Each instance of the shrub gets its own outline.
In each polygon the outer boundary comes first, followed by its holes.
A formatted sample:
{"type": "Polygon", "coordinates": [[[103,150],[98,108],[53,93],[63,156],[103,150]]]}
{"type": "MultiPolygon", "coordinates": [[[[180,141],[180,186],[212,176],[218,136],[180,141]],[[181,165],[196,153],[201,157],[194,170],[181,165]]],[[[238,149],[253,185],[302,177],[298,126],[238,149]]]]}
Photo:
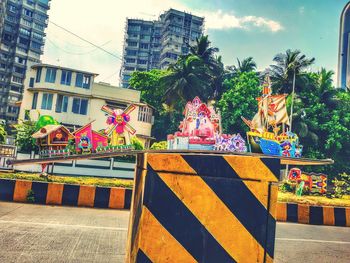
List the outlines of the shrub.
{"type": "Polygon", "coordinates": [[[279,190],[282,192],[290,192],[294,193],[295,189],[295,185],[292,184],[286,181],[284,181],[281,185],[280,183],[279,190]]]}
{"type": "Polygon", "coordinates": [[[332,182],[334,185],[334,187],[332,197],[338,198],[342,198],[345,195],[349,195],[350,193],[350,175],[344,173],[339,175],[339,179],[335,178],[332,182]]]}
{"type": "Polygon", "coordinates": [[[28,190],[26,200],[31,203],[34,203],[35,199],[34,192],[33,190],[28,190]]]}
{"type": "Polygon", "coordinates": [[[160,150],[167,149],[167,141],[161,141],[157,142],[154,142],[150,148],[151,149],[156,150],[160,150]]]}

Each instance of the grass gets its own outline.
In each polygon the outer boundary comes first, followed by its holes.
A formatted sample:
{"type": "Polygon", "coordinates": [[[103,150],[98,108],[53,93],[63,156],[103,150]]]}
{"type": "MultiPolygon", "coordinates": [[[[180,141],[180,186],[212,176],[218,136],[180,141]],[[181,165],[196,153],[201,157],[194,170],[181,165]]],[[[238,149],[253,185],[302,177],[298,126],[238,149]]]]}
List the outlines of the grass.
{"type": "Polygon", "coordinates": [[[280,192],[278,194],[278,201],[281,202],[287,202],[303,204],[322,206],[329,206],[350,207],[350,195],[345,196],[342,198],[329,198],[322,196],[312,196],[304,195],[298,198],[295,194],[287,192],[288,193],[280,192]]]}
{"type": "Polygon", "coordinates": [[[4,173],[0,172],[0,178],[11,179],[17,179],[33,181],[53,182],[60,183],[70,184],[89,185],[97,186],[112,187],[117,187],[132,188],[133,184],[133,180],[119,179],[108,178],[90,177],[78,177],[64,176],[50,175],[46,178],[44,177],[40,177],[40,174],[36,173],[4,173]]]}

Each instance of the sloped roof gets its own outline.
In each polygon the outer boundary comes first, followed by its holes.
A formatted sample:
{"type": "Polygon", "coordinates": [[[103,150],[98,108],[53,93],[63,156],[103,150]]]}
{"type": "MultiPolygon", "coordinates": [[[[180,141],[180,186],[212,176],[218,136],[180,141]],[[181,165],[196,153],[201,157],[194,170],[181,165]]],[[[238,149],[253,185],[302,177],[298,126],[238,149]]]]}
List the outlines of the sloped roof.
{"type": "Polygon", "coordinates": [[[69,130],[62,125],[47,125],[43,127],[38,131],[31,136],[36,139],[43,138],[47,136],[51,133],[61,128],[62,129],[67,132],[68,135],[73,137],[69,130]]]}

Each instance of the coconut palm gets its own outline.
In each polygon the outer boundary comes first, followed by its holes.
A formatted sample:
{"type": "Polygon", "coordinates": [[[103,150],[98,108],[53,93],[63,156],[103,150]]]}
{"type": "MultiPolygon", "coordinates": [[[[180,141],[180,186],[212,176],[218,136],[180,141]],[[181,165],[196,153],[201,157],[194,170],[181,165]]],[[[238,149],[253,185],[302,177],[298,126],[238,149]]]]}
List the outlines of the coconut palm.
{"type": "Polygon", "coordinates": [[[219,50],[217,47],[212,47],[207,35],[203,36],[199,37],[201,38],[196,38],[196,43],[194,46],[190,46],[190,55],[194,55],[200,58],[203,62],[205,64],[212,70],[215,70],[219,65],[215,55],[219,50]]]}
{"type": "Polygon", "coordinates": [[[241,73],[246,72],[251,72],[256,70],[257,66],[257,65],[253,58],[251,57],[247,57],[249,58],[246,58],[241,61],[237,57],[237,66],[235,65],[227,66],[226,69],[227,70],[226,77],[228,79],[230,79],[236,76],[241,73]]]}
{"type": "Polygon", "coordinates": [[[304,74],[307,68],[313,64],[316,58],[308,58],[298,50],[293,50],[288,49],[285,53],[280,53],[275,56],[273,60],[277,65],[271,65],[271,75],[272,85],[273,89],[277,92],[286,93],[292,93],[294,73],[296,77],[296,84],[295,88],[297,91],[308,81],[304,78],[304,74]]]}
{"type": "Polygon", "coordinates": [[[196,96],[200,96],[204,100],[208,99],[213,93],[213,88],[210,81],[207,80],[211,80],[210,74],[207,68],[203,65],[202,61],[199,57],[194,55],[189,56],[180,58],[176,63],[169,66],[169,74],[165,75],[160,79],[161,83],[166,89],[165,93],[163,97],[163,101],[169,106],[173,106],[180,102],[185,102],[191,100],[196,96]]]}

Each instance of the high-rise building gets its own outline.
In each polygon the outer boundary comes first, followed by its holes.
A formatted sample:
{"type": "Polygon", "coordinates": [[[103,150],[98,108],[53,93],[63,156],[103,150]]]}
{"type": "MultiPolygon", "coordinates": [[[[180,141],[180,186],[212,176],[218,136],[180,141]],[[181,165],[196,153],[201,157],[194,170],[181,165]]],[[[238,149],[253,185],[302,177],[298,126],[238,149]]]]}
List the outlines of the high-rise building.
{"type": "Polygon", "coordinates": [[[338,86],[343,88],[350,87],[350,1],[344,8],[341,15],[340,22],[339,48],[339,52],[338,73],[338,86]]]}
{"type": "Polygon", "coordinates": [[[44,31],[47,27],[48,19],[47,11],[49,10],[49,4],[50,0],[1,0],[0,7],[0,120],[4,121],[10,124],[17,122],[19,110],[19,102],[22,98],[23,90],[23,82],[25,78],[26,70],[31,64],[40,63],[40,56],[43,52],[44,40],[45,35],[44,31]]]}
{"type": "Polygon", "coordinates": [[[162,69],[166,68],[171,63],[176,61],[180,55],[185,55],[189,53],[189,46],[194,44],[196,38],[203,34],[203,28],[204,18],[187,13],[172,9],[170,9],[161,15],[157,21],[149,21],[138,19],[127,19],[124,42],[123,59],[120,74],[121,86],[128,87],[129,80],[133,71],[147,71],[155,68],[162,69]]]}

